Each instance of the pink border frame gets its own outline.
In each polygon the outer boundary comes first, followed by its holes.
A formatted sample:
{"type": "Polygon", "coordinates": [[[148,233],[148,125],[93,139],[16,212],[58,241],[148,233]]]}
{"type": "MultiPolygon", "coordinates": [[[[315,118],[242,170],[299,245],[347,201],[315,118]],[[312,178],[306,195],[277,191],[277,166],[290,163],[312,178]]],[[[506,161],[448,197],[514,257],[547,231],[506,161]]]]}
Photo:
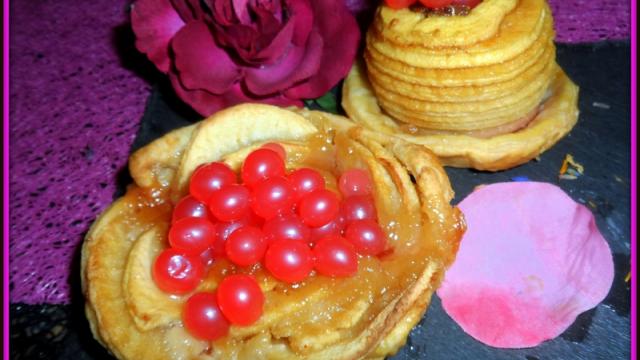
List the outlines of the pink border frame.
{"type": "Polygon", "coordinates": [[[631,355],[631,359],[637,359],[637,287],[636,283],[637,267],[637,181],[637,105],[636,101],[637,97],[637,32],[637,5],[635,0],[631,0],[631,100],[631,215],[631,232],[630,236],[631,250],[631,355]]]}
{"type": "Polygon", "coordinates": [[[9,185],[9,115],[9,15],[9,0],[4,0],[3,3],[3,171],[3,255],[3,359],[9,359],[9,212],[8,197],[9,193],[8,189],[9,185]]]}
{"type": "MultiPolygon", "coordinates": [[[[3,359],[9,359],[9,352],[9,206],[8,202],[9,188],[9,88],[9,0],[3,0],[3,110],[3,236],[3,329],[3,359]]],[[[636,33],[637,29],[636,16],[637,5],[635,0],[631,0],[631,130],[631,234],[630,238],[631,248],[631,271],[632,275],[631,284],[631,359],[635,359],[637,355],[637,345],[636,341],[637,335],[637,291],[635,279],[637,267],[637,245],[636,241],[637,231],[636,221],[637,217],[637,168],[636,164],[637,160],[637,106],[636,102],[637,90],[637,68],[636,64],[637,38],[636,33]]]]}

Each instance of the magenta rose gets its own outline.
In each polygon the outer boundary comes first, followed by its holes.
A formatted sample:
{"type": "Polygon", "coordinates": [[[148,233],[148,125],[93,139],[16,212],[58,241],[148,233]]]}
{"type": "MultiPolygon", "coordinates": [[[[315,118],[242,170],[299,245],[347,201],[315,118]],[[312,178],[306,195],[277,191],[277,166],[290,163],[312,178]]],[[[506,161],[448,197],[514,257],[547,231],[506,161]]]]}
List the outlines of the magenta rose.
{"type": "Polygon", "coordinates": [[[317,98],[325,93],[347,74],[356,55],[360,34],[356,21],[342,0],[138,0],[133,4],[131,16],[137,46],[162,72],[167,73],[178,96],[205,117],[222,108],[243,102],[261,102],[279,105],[302,105],[301,99],[317,98]]]}

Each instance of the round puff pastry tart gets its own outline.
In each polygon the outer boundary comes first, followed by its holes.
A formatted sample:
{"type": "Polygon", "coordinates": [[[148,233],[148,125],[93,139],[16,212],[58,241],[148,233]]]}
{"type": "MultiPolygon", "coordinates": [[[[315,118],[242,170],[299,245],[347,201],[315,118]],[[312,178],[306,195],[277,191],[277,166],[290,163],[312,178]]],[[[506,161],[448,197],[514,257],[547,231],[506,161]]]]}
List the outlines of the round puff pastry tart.
{"type": "Polygon", "coordinates": [[[556,64],[552,14],[545,0],[484,0],[464,16],[433,16],[409,9],[394,10],[385,6],[379,7],[367,35],[364,61],[355,65],[344,83],[343,106],[351,119],[371,129],[400,137],[406,140],[429,147],[445,165],[495,171],[512,167],[528,161],[545,151],[570,131],[577,121],[578,113],[577,105],[578,89],[556,64]]]}
{"type": "Polygon", "coordinates": [[[403,345],[412,327],[420,320],[447,267],[452,263],[465,227],[461,212],[449,204],[453,196],[448,179],[436,157],[424,147],[366,130],[341,117],[303,109],[283,109],[267,105],[245,104],[221,111],[197,124],[173,131],[134,153],[130,159],[130,171],[135,183],[98,218],[87,235],[82,251],[82,281],[87,314],[94,336],[119,359],[336,359],[381,358],[394,353],[403,345]],[[236,171],[248,153],[268,142],[277,142],[285,148],[287,171],[309,166],[322,174],[329,189],[336,189],[338,176],[346,169],[360,168],[368,171],[373,181],[373,194],[379,222],[387,236],[387,250],[380,256],[363,256],[358,259],[358,272],[353,277],[333,278],[313,273],[301,283],[289,284],[276,280],[260,264],[247,268],[236,267],[225,259],[215,260],[195,291],[214,291],[223,276],[235,273],[250,273],[255,277],[264,295],[264,312],[256,322],[248,326],[231,326],[227,335],[214,341],[204,341],[193,337],[184,327],[180,312],[189,294],[178,296],[162,292],[154,283],[151,268],[156,256],[168,247],[167,234],[173,207],[186,193],[190,175],[199,165],[220,160],[236,171]]]}

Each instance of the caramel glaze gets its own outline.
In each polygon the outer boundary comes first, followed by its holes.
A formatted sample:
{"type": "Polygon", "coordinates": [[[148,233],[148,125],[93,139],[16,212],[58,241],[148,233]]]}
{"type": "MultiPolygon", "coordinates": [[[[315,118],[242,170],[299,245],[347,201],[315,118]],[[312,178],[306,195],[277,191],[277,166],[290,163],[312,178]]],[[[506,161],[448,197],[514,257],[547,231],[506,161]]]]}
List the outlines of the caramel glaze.
{"type": "MultiPolygon", "coordinates": [[[[453,254],[446,239],[438,240],[442,235],[435,226],[428,226],[434,219],[427,219],[423,212],[408,212],[408,205],[403,203],[403,197],[388,199],[395,194],[375,181],[375,193],[379,222],[388,235],[388,248],[381,257],[359,256],[358,273],[352,277],[335,279],[317,275],[313,273],[303,282],[291,285],[275,281],[259,264],[249,268],[239,268],[224,260],[219,260],[213,264],[201,289],[214,290],[218,282],[226,275],[234,273],[247,273],[255,275],[265,293],[264,314],[258,322],[248,327],[232,327],[229,335],[215,342],[205,349],[203,355],[210,354],[235,358],[242,349],[241,342],[254,341],[268,341],[282,348],[284,344],[298,354],[303,354],[326,341],[333,343],[356,335],[366,327],[380,311],[403,292],[424,269],[427,262],[438,261],[449,261],[453,254]],[[393,209],[385,209],[382,202],[390,200],[398,206],[393,209]]],[[[301,167],[308,167],[318,170],[325,178],[328,187],[337,192],[336,185],[340,172],[353,167],[368,168],[362,145],[346,136],[336,136],[332,133],[315,134],[305,141],[303,147],[287,147],[287,166],[289,170],[301,167]]],[[[168,186],[157,185],[146,189],[132,185],[125,196],[126,210],[122,215],[128,229],[139,229],[138,234],[160,223],[170,224],[172,206],[168,196],[168,186]]],[[[464,231],[464,226],[461,222],[457,228],[460,233],[464,231]]],[[[186,296],[176,300],[186,301],[186,296]]]]}
{"type": "Polygon", "coordinates": [[[434,9],[425,7],[425,6],[419,3],[417,3],[410,6],[409,8],[411,11],[420,13],[426,17],[433,16],[466,16],[471,12],[472,8],[466,5],[458,5],[456,4],[434,9]]]}

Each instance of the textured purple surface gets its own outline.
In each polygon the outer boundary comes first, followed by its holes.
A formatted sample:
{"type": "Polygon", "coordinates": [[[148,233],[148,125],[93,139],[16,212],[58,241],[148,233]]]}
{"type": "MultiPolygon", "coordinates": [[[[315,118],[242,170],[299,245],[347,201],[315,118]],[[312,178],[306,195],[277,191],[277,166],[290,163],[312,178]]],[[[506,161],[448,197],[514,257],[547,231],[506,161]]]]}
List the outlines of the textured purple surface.
{"type": "Polygon", "coordinates": [[[69,277],[72,261],[84,234],[94,219],[112,200],[116,184],[116,176],[126,163],[129,150],[150,89],[143,79],[124,67],[114,47],[114,38],[118,32],[115,28],[127,21],[125,2],[105,1],[11,1],[10,26],[10,209],[10,296],[11,301],[62,303],[70,301],[69,277]]]}
{"type": "Polygon", "coordinates": [[[630,0],[607,0],[595,1],[573,0],[549,0],[554,16],[556,32],[556,40],[560,42],[572,43],[601,41],[606,40],[625,39],[630,36],[630,0]]]}
{"type": "MultiPolygon", "coordinates": [[[[117,174],[125,166],[130,145],[135,135],[150,87],[142,76],[152,70],[138,68],[134,73],[137,55],[131,46],[127,23],[127,2],[53,0],[25,1],[13,0],[10,9],[10,161],[10,301],[15,302],[38,303],[69,303],[71,283],[79,281],[71,272],[82,238],[97,215],[109,205],[116,187],[117,174]]],[[[607,0],[596,2],[552,0],[559,42],[580,42],[629,38],[629,1],[607,0]]]]}

